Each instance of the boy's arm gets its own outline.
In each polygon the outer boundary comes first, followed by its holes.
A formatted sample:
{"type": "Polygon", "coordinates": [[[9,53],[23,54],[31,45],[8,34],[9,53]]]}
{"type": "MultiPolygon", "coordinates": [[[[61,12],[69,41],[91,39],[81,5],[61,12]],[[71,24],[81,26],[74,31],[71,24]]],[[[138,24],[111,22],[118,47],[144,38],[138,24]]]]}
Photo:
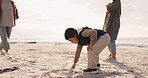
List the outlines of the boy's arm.
{"type": "Polygon", "coordinates": [[[71,68],[71,69],[75,69],[76,65],[77,61],[78,62],[81,52],[83,46],[82,46],[78,44],[77,47],[77,49],[75,55],[74,62],[71,68]]]}
{"type": "Polygon", "coordinates": [[[82,46],[78,44],[77,47],[74,60],[74,63],[77,63],[79,59],[81,52],[83,46],[82,46]]]}
{"type": "Polygon", "coordinates": [[[108,11],[109,11],[109,12],[117,9],[120,8],[121,3],[120,2],[119,0],[115,1],[114,3],[110,3],[106,6],[108,11]]]}
{"type": "Polygon", "coordinates": [[[90,35],[90,44],[94,45],[96,43],[97,39],[97,31],[92,29],[87,29],[83,31],[82,34],[84,37],[89,37],[90,35]]]}
{"type": "Polygon", "coordinates": [[[90,44],[94,45],[96,43],[97,39],[97,31],[96,30],[92,30],[91,32],[90,30],[90,44]]]}
{"type": "Polygon", "coordinates": [[[91,51],[93,47],[94,43],[95,44],[97,40],[97,31],[92,29],[86,29],[88,30],[84,30],[82,33],[83,36],[85,37],[89,37],[90,35],[90,42],[87,48],[88,51],[91,51]]]}

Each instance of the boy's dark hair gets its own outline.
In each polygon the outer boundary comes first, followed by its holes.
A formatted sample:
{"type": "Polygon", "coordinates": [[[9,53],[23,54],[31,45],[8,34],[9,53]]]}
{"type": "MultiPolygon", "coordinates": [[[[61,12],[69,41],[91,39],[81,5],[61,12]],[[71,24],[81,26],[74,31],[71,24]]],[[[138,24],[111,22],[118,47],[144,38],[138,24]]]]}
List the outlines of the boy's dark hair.
{"type": "Polygon", "coordinates": [[[65,31],[65,39],[68,40],[70,38],[74,37],[74,35],[78,36],[77,30],[73,28],[67,28],[65,31]]]}

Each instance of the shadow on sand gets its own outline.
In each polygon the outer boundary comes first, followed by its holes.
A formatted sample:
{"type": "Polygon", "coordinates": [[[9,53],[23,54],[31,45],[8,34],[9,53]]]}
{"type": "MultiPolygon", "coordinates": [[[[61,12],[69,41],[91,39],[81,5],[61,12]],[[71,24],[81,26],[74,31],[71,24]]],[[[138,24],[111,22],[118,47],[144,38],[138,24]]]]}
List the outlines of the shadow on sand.
{"type": "Polygon", "coordinates": [[[117,72],[113,72],[111,71],[107,72],[100,70],[99,70],[95,73],[88,73],[84,72],[81,70],[76,70],[72,72],[69,72],[69,69],[60,69],[56,70],[53,70],[49,72],[47,72],[41,75],[43,76],[40,78],[44,77],[43,78],[45,77],[49,78],[47,77],[52,78],[105,78],[108,77],[106,78],[110,77],[119,76],[123,73],[117,72]]]}
{"type": "Polygon", "coordinates": [[[127,73],[131,74],[135,76],[135,78],[144,78],[140,73],[136,72],[137,71],[132,68],[133,67],[128,67],[130,66],[123,64],[125,63],[121,63],[117,61],[106,61],[108,62],[115,66],[116,66],[120,69],[127,71],[127,73]]]}

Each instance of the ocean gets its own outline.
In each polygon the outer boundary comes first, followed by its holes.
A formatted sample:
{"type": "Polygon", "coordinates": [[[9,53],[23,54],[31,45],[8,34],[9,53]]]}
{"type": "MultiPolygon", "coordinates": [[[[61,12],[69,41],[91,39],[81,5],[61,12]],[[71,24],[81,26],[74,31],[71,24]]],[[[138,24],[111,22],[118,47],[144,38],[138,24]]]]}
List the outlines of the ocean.
{"type": "Polygon", "coordinates": [[[119,38],[117,41],[117,45],[120,46],[130,46],[143,47],[148,47],[148,37],[138,37],[134,38],[136,37],[130,37],[132,38],[129,37],[127,38],[119,38]]]}
{"type": "MultiPolygon", "coordinates": [[[[129,37],[119,37],[116,41],[117,46],[128,46],[143,47],[148,47],[148,37],[135,37],[137,38],[129,37]]],[[[49,39],[51,38],[47,39],[35,38],[10,38],[10,43],[13,43],[11,44],[16,43],[53,43],[58,44],[56,43],[61,44],[71,44],[71,43],[63,38],[51,39],[53,38],[49,39]]]]}

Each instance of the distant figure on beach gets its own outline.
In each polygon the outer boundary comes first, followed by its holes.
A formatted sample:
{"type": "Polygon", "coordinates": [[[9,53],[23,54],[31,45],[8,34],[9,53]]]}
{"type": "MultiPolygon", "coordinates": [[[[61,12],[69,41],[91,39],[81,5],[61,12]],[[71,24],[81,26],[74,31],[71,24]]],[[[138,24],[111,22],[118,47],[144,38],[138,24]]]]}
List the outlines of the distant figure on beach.
{"type": "Polygon", "coordinates": [[[11,34],[12,28],[13,27],[15,26],[15,20],[19,18],[18,16],[18,12],[15,4],[12,0],[0,0],[0,32],[1,40],[0,47],[0,51],[2,55],[7,54],[9,54],[8,51],[10,49],[10,45],[8,39],[9,39],[11,34]]]}
{"type": "Polygon", "coordinates": [[[108,56],[107,60],[116,60],[116,45],[115,41],[117,38],[118,32],[120,27],[120,23],[121,9],[121,4],[120,0],[113,0],[113,2],[108,4],[106,7],[107,9],[107,11],[104,23],[103,29],[106,33],[107,31],[110,36],[111,40],[108,46],[110,53],[109,58],[108,56]]]}
{"type": "Polygon", "coordinates": [[[104,48],[109,44],[110,40],[110,38],[108,34],[102,30],[94,29],[86,27],[82,27],[84,28],[77,29],[71,28],[67,28],[65,32],[65,39],[73,43],[77,44],[77,47],[75,55],[74,62],[71,68],[72,69],[70,70],[75,69],[76,65],[76,63],[77,63],[81,53],[82,47],[86,45],[87,46],[88,60],[88,65],[87,69],[82,70],[85,72],[89,72],[96,71],[98,67],[100,67],[99,59],[99,55],[104,48]]]}

